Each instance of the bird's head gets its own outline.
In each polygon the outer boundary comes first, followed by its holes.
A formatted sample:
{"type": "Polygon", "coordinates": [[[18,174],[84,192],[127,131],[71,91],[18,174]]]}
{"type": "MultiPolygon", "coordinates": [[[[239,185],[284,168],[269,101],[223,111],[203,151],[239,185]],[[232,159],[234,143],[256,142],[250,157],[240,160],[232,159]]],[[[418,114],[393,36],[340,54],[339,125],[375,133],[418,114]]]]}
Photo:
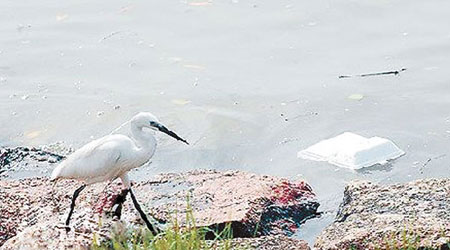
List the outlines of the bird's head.
{"type": "Polygon", "coordinates": [[[168,129],[162,124],[159,121],[153,114],[146,112],[141,112],[134,116],[133,119],[130,121],[138,127],[146,127],[151,129],[155,131],[159,131],[164,133],[172,137],[189,145],[189,143],[185,140],[172,131],[168,129]]]}

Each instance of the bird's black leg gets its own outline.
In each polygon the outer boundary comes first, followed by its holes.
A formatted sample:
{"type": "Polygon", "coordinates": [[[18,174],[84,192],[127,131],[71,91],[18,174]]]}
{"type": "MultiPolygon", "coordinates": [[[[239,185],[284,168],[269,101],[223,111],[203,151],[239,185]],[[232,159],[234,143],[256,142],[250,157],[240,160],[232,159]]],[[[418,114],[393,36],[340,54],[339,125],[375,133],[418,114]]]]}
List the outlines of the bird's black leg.
{"type": "Polygon", "coordinates": [[[144,221],[147,227],[151,232],[152,234],[156,235],[158,232],[155,228],[149,221],[146,215],[143,211],[138,203],[136,198],[135,197],[133,192],[130,187],[129,191],[133,202],[133,203],[135,207],[139,213],[141,217],[144,221]]]}
{"type": "Polygon", "coordinates": [[[122,210],[122,204],[125,202],[126,198],[127,195],[130,190],[128,189],[124,189],[116,198],[114,202],[113,206],[117,204],[118,205],[114,212],[113,216],[117,216],[118,219],[120,219],[122,210]]]}
{"type": "Polygon", "coordinates": [[[69,225],[70,221],[75,205],[76,198],[78,197],[80,193],[86,186],[86,184],[83,185],[77,189],[75,191],[73,195],[71,204],[70,209],[70,211],[66,220],[66,230],[67,232],[70,231],[69,225]]]}

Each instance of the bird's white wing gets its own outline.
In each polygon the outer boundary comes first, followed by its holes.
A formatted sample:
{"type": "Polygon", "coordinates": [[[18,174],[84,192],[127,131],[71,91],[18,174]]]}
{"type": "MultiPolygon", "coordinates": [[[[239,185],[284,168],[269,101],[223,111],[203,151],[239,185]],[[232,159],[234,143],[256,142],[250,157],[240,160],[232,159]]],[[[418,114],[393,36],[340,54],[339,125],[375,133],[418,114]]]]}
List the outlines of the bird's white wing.
{"type": "Polygon", "coordinates": [[[110,179],[122,171],[120,164],[119,164],[121,155],[125,153],[125,149],[130,150],[133,146],[131,139],[123,135],[108,135],[85,145],[73,153],[53,171],[51,179],[66,178],[83,179],[92,182],[100,181],[110,179]]]}

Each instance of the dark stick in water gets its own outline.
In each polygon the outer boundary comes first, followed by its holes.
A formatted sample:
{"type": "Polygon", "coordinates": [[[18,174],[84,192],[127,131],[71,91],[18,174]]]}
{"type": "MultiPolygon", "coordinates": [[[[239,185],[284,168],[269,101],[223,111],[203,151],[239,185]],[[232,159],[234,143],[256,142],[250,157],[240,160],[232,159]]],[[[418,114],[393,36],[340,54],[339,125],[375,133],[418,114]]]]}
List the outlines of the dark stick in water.
{"type": "Polygon", "coordinates": [[[342,78],[359,77],[377,76],[384,75],[389,75],[394,74],[392,75],[397,75],[402,72],[407,70],[405,69],[407,68],[402,68],[402,69],[394,71],[388,71],[384,72],[372,73],[357,75],[342,75],[337,78],[342,78]]]}

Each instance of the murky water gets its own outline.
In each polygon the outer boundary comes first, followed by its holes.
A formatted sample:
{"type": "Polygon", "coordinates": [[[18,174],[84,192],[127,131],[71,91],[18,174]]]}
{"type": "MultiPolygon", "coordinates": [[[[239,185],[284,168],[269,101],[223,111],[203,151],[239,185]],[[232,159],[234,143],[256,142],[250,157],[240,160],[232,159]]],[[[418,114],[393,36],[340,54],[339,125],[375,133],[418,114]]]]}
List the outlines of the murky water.
{"type": "Polygon", "coordinates": [[[151,111],[171,128],[191,142],[189,147],[160,134],[160,146],[150,166],[133,173],[134,179],[144,179],[158,172],[181,171],[198,168],[237,169],[292,178],[305,178],[314,188],[326,213],[322,218],[308,221],[297,235],[310,241],[333,219],[346,182],[355,179],[367,179],[381,183],[403,182],[426,177],[448,177],[450,173],[448,149],[450,145],[450,29],[450,2],[409,0],[394,1],[374,0],[262,1],[102,1],[24,1],[2,0],[0,6],[0,145],[36,145],[63,141],[76,147],[108,133],[139,111],[151,111]],[[337,168],[328,164],[297,159],[296,152],[320,140],[345,132],[350,131],[366,136],[379,136],[391,139],[408,154],[387,166],[354,172],[337,168]],[[408,68],[397,76],[338,79],[339,75],[396,70],[408,68]],[[353,94],[363,94],[363,100],[348,99],[353,94]]]}

